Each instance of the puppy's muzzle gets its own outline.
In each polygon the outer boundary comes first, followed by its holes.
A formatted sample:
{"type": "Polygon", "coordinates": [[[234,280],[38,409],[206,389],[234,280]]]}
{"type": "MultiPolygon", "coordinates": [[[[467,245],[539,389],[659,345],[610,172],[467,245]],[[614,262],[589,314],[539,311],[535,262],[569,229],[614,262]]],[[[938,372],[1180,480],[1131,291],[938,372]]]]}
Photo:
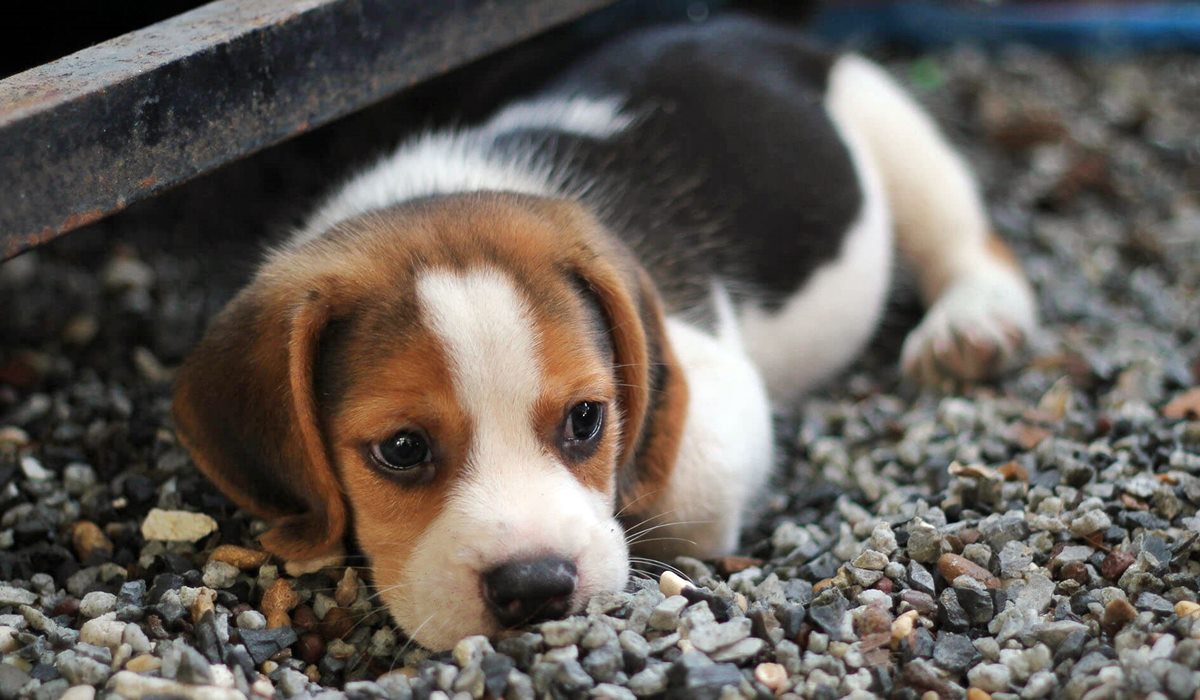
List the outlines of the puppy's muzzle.
{"type": "Polygon", "coordinates": [[[570,611],[571,601],[578,579],[576,567],[573,562],[559,557],[546,557],[538,559],[511,561],[500,565],[483,574],[484,595],[490,610],[500,624],[507,627],[564,617],[570,611]]]}

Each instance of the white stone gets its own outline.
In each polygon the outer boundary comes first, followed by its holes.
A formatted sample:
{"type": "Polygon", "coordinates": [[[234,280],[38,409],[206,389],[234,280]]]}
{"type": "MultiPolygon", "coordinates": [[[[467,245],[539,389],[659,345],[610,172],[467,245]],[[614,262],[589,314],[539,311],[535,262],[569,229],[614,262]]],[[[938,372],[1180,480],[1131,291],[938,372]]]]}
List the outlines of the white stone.
{"type": "Polygon", "coordinates": [[[116,607],[117,599],[115,595],[102,591],[93,591],[86,594],[80,602],[79,609],[80,614],[87,618],[96,618],[114,611],[116,607]]]}
{"type": "Polygon", "coordinates": [[[126,623],[115,619],[115,613],[108,613],[84,623],[80,630],[80,641],[87,643],[114,649],[122,643],[126,623]]]}
{"type": "Polygon", "coordinates": [[[53,472],[48,470],[34,457],[30,455],[25,455],[20,460],[20,466],[22,471],[27,478],[32,481],[44,481],[48,480],[53,476],[53,472]]]}
{"type": "Polygon", "coordinates": [[[96,693],[95,687],[84,685],[71,687],[60,696],[60,700],[94,700],[96,693]]]}
{"type": "Polygon", "coordinates": [[[194,686],[182,684],[172,680],[140,675],[130,671],[121,671],[114,675],[107,686],[115,694],[129,700],[137,700],[146,696],[173,696],[187,698],[191,700],[244,700],[245,696],[240,692],[232,688],[225,688],[213,685],[207,686],[194,686]]]}
{"type": "Polygon", "coordinates": [[[154,540],[188,542],[195,542],[216,531],[218,526],[215,520],[208,515],[176,510],[165,510],[156,508],[151,510],[143,522],[141,529],[143,537],[147,540],[154,540]]]}

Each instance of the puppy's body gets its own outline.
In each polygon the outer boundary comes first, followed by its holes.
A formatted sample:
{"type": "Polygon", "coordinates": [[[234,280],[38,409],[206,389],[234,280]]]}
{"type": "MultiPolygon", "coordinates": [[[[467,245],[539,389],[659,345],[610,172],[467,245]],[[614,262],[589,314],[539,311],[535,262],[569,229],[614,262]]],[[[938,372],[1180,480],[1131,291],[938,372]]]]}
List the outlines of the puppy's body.
{"type": "Polygon", "coordinates": [[[929,121],[877,68],[857,57],[833,58],[810,49],[792,31],[732,17],[703,25],[644,31],[617,42],[577,64],[541,93],[503,109],[481,127],[424,135],[348,183],[325,204],[222,316],[182,374],[176,406],[180,429],[202,468],[242,506],[279,523],[267,545],[288,556],[328,551],[351,524],[395,618],[415,638],[436,648],[524,617],[510,595],[512,562],[541,562],[537,582],[572,580],[567,592],[539,593],[564,612],[579,609],[589,595],[623,585],[627,553],[615,517],[632,524],[639,544],[660,553],[718,554],[735,546],[743,507],[763,483],[773,460],[768,397],[787,403],[852,361],[877,325],[889,283],[894,238],[915,263],[931,313],[905,344],[905,366],[918,378],[983,376],[1006,361],[1035,323],[1029,289],[990,237],[973,181],[929,121]],[[397,430],[418,432],[433,445],[418,480],[385,475],[366,457],[397,430]],[[228,390],[200,390],[211,375],[264,374],[235,345],[249,332],[265,358],[272,347],[289,349],[287,367],[228,390]],[[574,439],[584,406],[604,406],[605,423],[586,445],[574,439]],[[231,447],[221,427],[251,441],[289,440],[299,446],[231,447]],[[273,310],[288,317],[273,338],[256,329],[273,310]],[[288,469],[299,473],[281,493],[269,493],[288,469]],[[255,411],[275,412],[265,431],[255,411]],[[273,400],[292,409],[261,408],[273,400]]]}

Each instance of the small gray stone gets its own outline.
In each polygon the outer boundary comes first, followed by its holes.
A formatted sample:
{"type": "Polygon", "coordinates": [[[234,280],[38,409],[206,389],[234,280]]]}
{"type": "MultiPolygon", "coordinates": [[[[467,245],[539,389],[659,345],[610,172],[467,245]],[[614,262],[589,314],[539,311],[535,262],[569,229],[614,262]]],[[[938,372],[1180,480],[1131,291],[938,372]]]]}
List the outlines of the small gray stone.
{"type": "Polygon", "coordinates": [[[229,587],[236,583],[239,572],[238,568],[225,562],[213,560],[208,562],[204,567],[203,578],[204,585],[210,588],[217,589],[224,589],[229,587]]]}
{"type": "Polygon", "coordinates": [[[858,568],[875,571],[883,571],[889,562],[888,556],[880,552],[870,549],[866,549],[853,560],[852,565],[858,568]]]}
{"type": "Polygon", "coordinates": [[[266,617],[261,613],[254,610],[247,610],[242,612],[237,616],[236,621],[237,627],[241,629],[260,630],[266,628],[266,617]]]}
{"type": "Polygon", "coordinates": [[[587,630],[588,623],[585,617],[572,617],[562,620],[552,621],[543,623],[539,629],[547,645],[553,647],[561,647],[576,644],[587,630]]]}
{"type": "Polygon", "coordinates": [[[361,680],[346,682],[344,689],[345,695],[348,700],[385,700],[388,696],[387,692],[380,686],[376,683],[372,681],[361,680]]]}
{"type": "Polygon", "coordinates": [[[591,690],[589,697],[595,700],[636,700],[637,696],[629,690],[620,686],[609,683],[601,683],[591,690]]]}
{"type": "Polygon", "coordinates": [[[580,646],[585,649],[590,650],[597,649],[607,645],[615,645],[617,642],[617,631],[609,624],[599,619],[592,622],[587,631],[580,642],[580,646]]]}
{"type": "Polygon", "coordinates": [[[286,698],[294,697],[305,692],[308,685],[308,679],[304,674],[290,668],[282,668],[277,684],[279,689],[286,698]]]}
{"type": "Polygon", "coordinates": [[[630,677],[627,687],[639,697],[655,696],[666,691],[668,683],[667,671],[669,667],[660,664],[648,667],[630,677]]]}
{"type": "Polygon", "coordinates": [[[452,690],[458,693],[466,693],[474,698],[482,697],[485,689],[485,676],[479,660],[474,660],[461,668],[452,685],[452,690]]]}
{"type": "Polygon", "coordinates": [[[454,660],[460,667],[464,667],[472,663],[479,662],[484,656],[494,653],[494,649],[486,636],[474,635],[463,638],[455,645],[452,652],[454,660]]]}
{"type": "Polygon", "coordinates": [[[888,556],[898,548],[897,540],[890,525],[885,522],[880,522],[873,528],[872,533],[867,543],[869,549],[881,553],[888,556]]]}
{"type": "Polygon", "coordinates": [[[766,641],[753,637],[749,637],[714,652],[711,656],[713,660],[719,663],[725,662],[742,663],[758,655],[766,646],[766,641]]]}
{"type": "Polygon", "coordinates": [[[16,666],[8,663],[0,663],[0,699],[5,700],[16,700],[20,694],[21,690],[30,679],[30,675],[16,666]]]}
{"type": "Polygon", "coordinates": [[[1033,552],[1028,546],[1021,542],[1015,541],[1009,541],[1000,551],[998,557],[1001,576],[1005,578],[1015,578],[1028,569],[1033,561],[1033,552]]]}
{"type": "Polygon", "coordinates": [[[978,653],[970,638],[965,635],[947,631],[941,631],[938,636],[934,647],[933,656],[934,663],[940,667],[955,674],[960,673],[970,666],[977,657],[978,653]]]}
{"type": "Polygon", "coordinates": [[[1076,537],[1083,537],[1096,532],[1100,532],[1108,529],[1112,524],[1110,517],[1103,510],[1095,509],[1076,516],[1070,523],[1070,530],[1076,537]]]}
{"type": "Polygon", "coordinates": [[[95,471],[91,466],[80,463],[71,463],[64,468],[63,475],[64,488],[71,496],[80,496],[97,483],[97,479],[95,471]]]}
{"type": "Polygon", "coordinates": [[[924,563],[933,563],[943,554],[943,538],[933,526],[916,517],[907,527],[909,535],[907,546],[909,555],[912,560],[924,563]]]}
{"type": "Polygon", "coordinates": [[[0,585],[0,606],[8,606],[33,605],[37,599],[37,595],[31,591],[8,585],[0,585]]]}
{"type": "Polygon", "coordinates": [[[968,672],[968,679],[971,686],[979,688],[990,693],[1008,691],[1010,680],[1010,671],[1005,665],[997,663],[989,664],[978,664],[968,672]]]}
{"type": "Polygon", "coordinates": [[[681,595],[675,595],[667,598],[657,605],[649,617],[648,624],[651,628],[664,631],[674,630],[678,625],[681,613],[689,604],[688,600],[681,595]]]}
{"type": "Polygon", "coordinates": [[[935,582],[933,577],[929,570],[915,560],[909,562],[907,575],[910,586],[915,590],[931,595],[935,595],[935,582]]]}
{"type": "Polygon", "coordinates": [[[1058,679],[1054,673],[1047,671],[1040,671],[1031,675],[1020,693],[1021,700],[1035,700],[1051,695],[1058,685],[1058,679]]]}
{"type": "Polygon", "coordinates": [[[978,529],[981,536],[993,551],[1000,551],[1008,542],[1024,540],[1029,534],[1029,528],[1026,523],[1024,514],[1020,512],[1011,512],[1003,514],[991,515],[980,522],[978,529]]]}
{"type": "Polygon", "coordinates": [[[1026,584],[1017,596],[1016,605],[1020,608],[1039,614],[1045,611],[1052,601],[1055,584],[1047,577],[1039,573],[1034,573],[1027,577],[1026,584]]]}
{"type": "Polygon", "coordinates": [[[1074,562],[1085,562],[1094,554],[1095,550],[1091,547],[1080,545],[1071,545],[1063,548],[1054,559],[1060,564],[1064,564],[1074,562]]]}
{"type": "Polygon", "coordinates": [[[591,650],[583,660],[582,665],[589,675],[596,680],[602,682],[608,682],[614,680],[616,674],[623,669],[623,659],[620,646],[614,641],[611,645],[607,645],[591,650]]]}
{"type": "Polygon", "coordinates": [[[1088,628],[1084,624],[1069,620],[1040,623],[1031,630],[1034,638],[1041,642],[1046,644],[1052,649],[1057,649],[1062,642],[1073,633],[1080,631],[1086,632],[1088,628]]]}
{"type": "Polygon", "coordinates": [[[560,664],[555,680],[557,687],[570,696],[577,696],[590,689],[594,686],[595,682],[578,661],[574,660],[568,660],[560,664]]]}
{"type": "Polygon", "coordinates": [[[988,623],[993,617],[995,612],[994,605],[990,592],[983,583],[968,575],[963,575],[955,578],[952,584],[960,605],[973,625],[982,625],[988,623]]]}
{"type": "Polygon", "coordinates": [[[747,618],[738,618],[725,623],[705,625],[691,630],[688,637],[697,650],[709,654],[738,642],[748,637],[751,631],[751,620],[747,618]]]}
{"type": "Polygon", "coordinates": [[[113,594],[101,591],[95,591],[87,593],[80,602],[79,607],[80,614],[87,618],[95,618],[110,612],[115,611],[117,603],[117,597],[113,594]]]}
{"type": "Polygon", "coordinates": [[[108,665],[80,655],[71,649],[59,654],[56,659],[55,666],[59,673],[73,685],[86,685],[97,686],[107,681],[112,672],[108,665]]]}

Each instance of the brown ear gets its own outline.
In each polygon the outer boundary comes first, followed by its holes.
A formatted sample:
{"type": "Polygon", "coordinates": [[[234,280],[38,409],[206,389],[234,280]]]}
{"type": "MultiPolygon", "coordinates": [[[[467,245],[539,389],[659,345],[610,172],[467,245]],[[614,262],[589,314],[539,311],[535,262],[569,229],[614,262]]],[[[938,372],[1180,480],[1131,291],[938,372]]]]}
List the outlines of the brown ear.
{"type": "Polygon", "coordinates": [[[307,559],[325,555],[339,546],[346,526],[345,505],[318,422],[313,386],[313,366],[320,334],[333,313],[334,284],[313,280],[298,270],[286,277],[268,267],[221,312],[181,369],[176,380],[173,411],[178,434],[199,467],[235,504],[273,524],[262,540],[265,549],[285,559],[307,559]]]}
{"type": "Polygon", "coordinates": [[[676,461],[688,404],[688,385],[667,336],[662,306],[658,293],[645,270],[623,248],[584,264],[579,273],[599,303],[605,315],[614,351],[614,363],[624,424],[617,479],[617,507],[627,516],[650,508],[665,492],[676,461]],[[597,262],[603,259],[615,260],[619,267],[612,267],[597,262]]]}

